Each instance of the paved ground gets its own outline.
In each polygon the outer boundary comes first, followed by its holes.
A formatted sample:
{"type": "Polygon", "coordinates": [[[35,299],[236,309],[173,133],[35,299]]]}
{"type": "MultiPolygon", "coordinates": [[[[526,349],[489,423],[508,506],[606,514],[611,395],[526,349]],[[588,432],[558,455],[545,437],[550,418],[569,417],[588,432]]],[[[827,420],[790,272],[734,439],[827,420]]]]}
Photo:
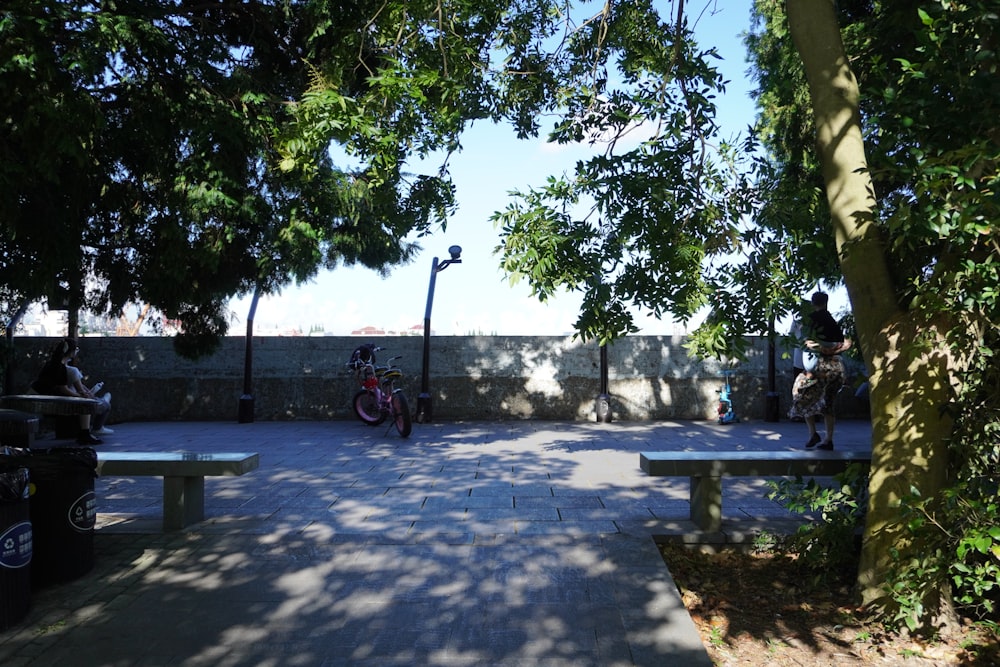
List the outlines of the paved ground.
{"type": "MultiPolygon", "coordinates": [[[[353,422],[182,423],[120,424],[100,449],[164,451],[259,451],[260,469],[244,477],[207,480],[207,521],[180,532],[161,532],[161,484],[158,478],[100,478],[95,484],[99,510],[93,570],[73,581],[34,590],[29,616],[0,635],[0,665],[128,666],[135,665],[480,665],[571,666],[594,665],[697,666],[711,664],[654,544],[653,535],[685,536],[689,539],[738,540],[788,516],[766,499],[761,483],[726,481],[723,534],[701,536],[687,520],[688,480],[649,479],[638,468],[639,452],[667,449],[799,449],[806,438],[801,423],[745,423],[723,426],[709,422],[595,423],[523,421],[417,424],[410,439],[353,422]]],[[[838,449],[869,450],[870,426],[862,421],[838,425],[838,449]]]]}

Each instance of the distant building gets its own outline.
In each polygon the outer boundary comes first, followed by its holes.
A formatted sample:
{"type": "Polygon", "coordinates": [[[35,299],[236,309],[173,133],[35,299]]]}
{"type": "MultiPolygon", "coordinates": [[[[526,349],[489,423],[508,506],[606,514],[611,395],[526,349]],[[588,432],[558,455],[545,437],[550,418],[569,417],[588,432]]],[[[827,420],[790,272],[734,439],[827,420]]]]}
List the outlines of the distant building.
{"type": "Polygon", "coordinates": [[[371,326],[367,326],[360,329],[352,331],[350,335],[355,336],[375,336],[386,335],[386,330],[371,326]]]}

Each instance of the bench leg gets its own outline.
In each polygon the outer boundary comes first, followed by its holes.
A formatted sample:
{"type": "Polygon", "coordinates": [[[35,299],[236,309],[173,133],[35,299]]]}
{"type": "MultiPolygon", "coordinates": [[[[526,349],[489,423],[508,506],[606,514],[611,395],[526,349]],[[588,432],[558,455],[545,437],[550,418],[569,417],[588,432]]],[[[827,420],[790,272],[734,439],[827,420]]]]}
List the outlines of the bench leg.
{"type": "Polygon", "coordinates": [[[204,520],[204,477],[164,477],[163,486],[163,526],[165,530],[177,530],[187,526],[204,520]]]}
{"type": "Polygon", "coordinates": [[[690,477],[690,518],[701,530],[714,532],[721,529],[722,488],[722,477],[690,477]]]}

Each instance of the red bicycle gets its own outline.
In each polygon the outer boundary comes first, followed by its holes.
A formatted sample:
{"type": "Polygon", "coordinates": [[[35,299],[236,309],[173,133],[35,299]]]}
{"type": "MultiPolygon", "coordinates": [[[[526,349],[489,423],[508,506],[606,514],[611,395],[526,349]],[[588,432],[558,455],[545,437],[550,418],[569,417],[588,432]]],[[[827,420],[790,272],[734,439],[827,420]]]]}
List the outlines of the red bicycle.
{"type": "Polygon", "coordinates": [[[353,368],[358,382],[361,388],[355,395],[352,403],[355,414],[363,423],[373,426],[381,424],[390,416],[397,430],[402,437],[408,437],[412,431],[412,419],[407,400],[401,388],[395,387],[395,382],[403,377],[402,371],[394,362],[402,357],[398,356],[387,359],[387,365],[377,366],[375,353],[385,348],[372,345],[364,345],[355,350],[347,366],[353,368]]]}

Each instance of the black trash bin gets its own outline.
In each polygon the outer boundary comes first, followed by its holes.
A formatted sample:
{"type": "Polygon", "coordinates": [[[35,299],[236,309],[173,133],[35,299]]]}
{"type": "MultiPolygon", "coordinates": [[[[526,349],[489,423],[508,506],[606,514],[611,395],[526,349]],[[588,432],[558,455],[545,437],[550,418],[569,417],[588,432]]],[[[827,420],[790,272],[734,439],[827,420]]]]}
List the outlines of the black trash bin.
{"type": "Polygon", "coordinates": [[[29,512],[29,471],[3,455],[0,459],[0,631],[5,630],[22,620],[28,613],[31,601],[31,584],[30,565],[32,558],[32,528],[29,512]]]}
{"type": "Polygon", "coordinates": [[[97,458],[95,449],[82,447],[62,447],[43,450],[30,450],[24,459],[31,480],[30,513],[33,535],[33,550],[31,576],[33,585],[40,586],[73,580],[90,571],[94,564],[94,528],[96,520],[96,506],[95,485],[97,458]]]}

